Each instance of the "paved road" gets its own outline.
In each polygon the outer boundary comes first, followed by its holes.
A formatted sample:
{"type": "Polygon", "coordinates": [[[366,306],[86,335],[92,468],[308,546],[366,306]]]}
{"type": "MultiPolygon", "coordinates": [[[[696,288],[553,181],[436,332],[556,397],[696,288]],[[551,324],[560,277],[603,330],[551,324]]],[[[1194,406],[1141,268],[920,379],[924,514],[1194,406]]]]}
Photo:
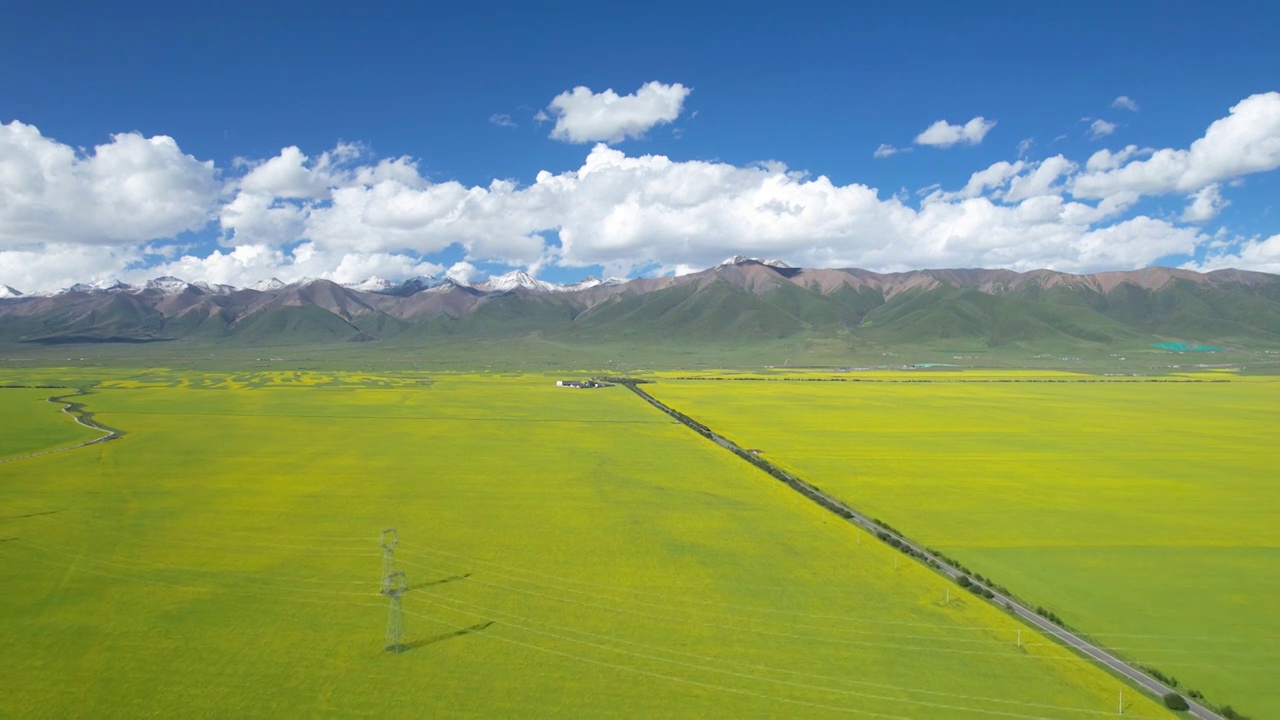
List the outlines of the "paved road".
{"type": "MultiPolygon", "coordinates": [[[[743,449],[707,427],[657,400],[633,383],[626,383],[627,387],[651,404],[715,443],[753,464],[766,469],[783,482],[806,497],[874,535],[887,534],[923,557],[932,557],[923,546],[895,532],[876,524],[872,519],[809,483],[781,469],[764,459],[743,449]]],[[[1047,634],[1054,636],[1080,653],[1124,676],[1159,697],[1171,692],[1181,692],[1144,673],[1090,640],[1058,626],[1037,614],[1018,600],[988,587],[993,596],[990,600],[1009,609],[1024,621],[1047,634]]],[[[1190,698],[1186,698],[1194,716],[1208,720],[1225,720],[1227,719],[1190,698]]],[[[933,557],[939,566],[937,570],[952,580],[966,574],[939,558],[933,557]]],[[[982,583],[971,579],[973,584],[985,587],[982,583]]]]}

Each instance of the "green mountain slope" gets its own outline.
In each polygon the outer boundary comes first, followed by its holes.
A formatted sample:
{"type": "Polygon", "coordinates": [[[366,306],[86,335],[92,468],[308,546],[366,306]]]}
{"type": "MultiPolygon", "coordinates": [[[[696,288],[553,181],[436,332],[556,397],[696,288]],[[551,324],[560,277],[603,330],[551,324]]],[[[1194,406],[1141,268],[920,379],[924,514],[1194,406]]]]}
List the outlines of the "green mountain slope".
{"type": "Polygon", "coordinates": [[[357,339],[361,332],[358,328],[329,311],[313,306],[290,306],[255,314],[239,322],[229,337],[238,344],[257,345],[298,345],[343,342],[357,339]]]}
{"type": "Polygon", "coordinates": [[[690,275],[606,285],[574,291],[527,288],[504,292],[454,287],[446,292],[394,295],[361,292],[323,281],[265,291],[193,292],[175,295],[127,289],[79,291],[52,296],[0,300],[0,343],[146,342],[164,340],[241,345],[297,345],[353,342],[386,342],[402,347],[447,343],[535,338],[564,345],[618,342],[645,345],[761,346],[787,342],[1000,349],[1092,350],[1166,342],[1226,346],[1280,347],[1280,277],[1232,270],[1204,274],[1165,268],[1093,275],[972,269],[879,274],[858,270],[780,268],[743,260],[690,275]]]}

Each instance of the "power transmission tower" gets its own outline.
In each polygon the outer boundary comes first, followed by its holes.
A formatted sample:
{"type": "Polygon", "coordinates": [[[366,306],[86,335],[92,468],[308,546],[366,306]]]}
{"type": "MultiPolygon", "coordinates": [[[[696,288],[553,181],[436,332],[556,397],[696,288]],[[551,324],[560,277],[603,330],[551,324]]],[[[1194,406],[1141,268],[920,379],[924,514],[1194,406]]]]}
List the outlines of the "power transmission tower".
{"type": "Polygon", "coordinates": [[[382,594],[388,597],[390,602],[388,620],[386,632],[386,651],[398,653],[405,649],[403,619],[401,607],[401,597],[407,590],[407,580],[403,571],[395,571],[384,577],[382,594]]]}
{"type": "Polygon", "coordinates": [[[383,569],[381,575],[384,579],[392,573],[394,563],[393,552],[398,540],[396,528],[388,528],[383,530],[380,537],[380,547],[383,551],[383,569]]]}
{"type": "Polygon", "coordinates": [[[400,653],[404,648],[403,616],[401,608],[401,595],[408,590],[405,572],[394,570],[394,549],[398,542],[397,532],[395,528],[387,528],[382,531],[380,538],[380,547],[383,551],[383,565],[381,594],[388,597],[390,605],[386,634],[385,651],[400,653]]]}

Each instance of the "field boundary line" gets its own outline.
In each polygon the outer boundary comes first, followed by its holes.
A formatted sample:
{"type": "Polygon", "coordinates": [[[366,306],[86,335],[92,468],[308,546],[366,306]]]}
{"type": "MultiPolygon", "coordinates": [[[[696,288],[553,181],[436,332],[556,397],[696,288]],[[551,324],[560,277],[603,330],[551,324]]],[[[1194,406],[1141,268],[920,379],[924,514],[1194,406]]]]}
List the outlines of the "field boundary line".
{"type": "Polygon", "coordinates": [[[51,449],[10,458],[0,459],[0,464],[14,462],[64,452],[114,440],[124,436],[124,431],[102,425],[93,420],[94,413],[84,409],[84,404],[71,401],[65,398],[85,396],[91,394],[81,388],[76,388],[74,393],[47,397],[46,402],[63,405],[61,411],[69,415],[78,424],[92,430],[104,433],[102,436],[70,446],[51,449]]]}
{"type": "Polygon", "coordinates": [[[970,578],[970,584],[985,590],[991,602],[1001,605],[1024,622],[1060,641],[1074,651],[1124,677],[1159,698],[1170,693],[1182,694],[1193,715],[1206,720],[1228,720],[1196,699],[1184,696],[1182,691],[1133,666],[1114,653],[1082,635],[1055,624],[1009,593],[998,591],[987,583],[979,581],[946,560],[931,553],[921,544],[888,527],[830,495],[811,483],[744,449],[700,422],[658,400],[642,389],[635,379],[610,378],[612,382],[622,384],[642,399],[705,438],[768,474],[823,508],[904,552],[908,557],[954,581],[963,576],[970,578]]]}

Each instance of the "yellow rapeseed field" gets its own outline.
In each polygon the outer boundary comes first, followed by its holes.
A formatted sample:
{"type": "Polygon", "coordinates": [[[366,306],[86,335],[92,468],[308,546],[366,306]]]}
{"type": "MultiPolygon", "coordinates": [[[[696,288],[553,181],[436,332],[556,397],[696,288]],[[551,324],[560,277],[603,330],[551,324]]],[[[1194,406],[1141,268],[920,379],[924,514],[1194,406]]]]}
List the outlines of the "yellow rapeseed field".
{"type": "Polygon", "coordinates": [[[69,395],[74,391],[33,388],[12,388],[0,388],[0,461],[77,444],[102,435],[77,423],[73,417],[60,411],[64,405],[45,401],[53,395],[69,395]]]}
{"type": "MultiPolygon", "coordinates": [[[[0,466],[0,620],[5,628],[0,715],[120,717],[202,715],[225,717],[347,715],[414,717],[686,717],[1076,718],[1115,713],[1121,690],[1131,717],[1168,717],[1156,704],[1048,640],[1020,626],[1007,615],[836,519],[621,389],[569,390],[553,387],[554,376],[186,374],[115,373],[84,399],[100,420],[128,432],[121,440],[0,466]],[[379,533],[391,525],[399,531],[393,566],[406,572],[404,653],[383,651],[389,602],[380,595],[379,533]]],[[[23,417],[55,413],[55,406],[29,401],[23,417]]]]}
{"type": "Polygon", "coordinates": [[[1088,376],[1038,378],[1055,382],[1027,382],[1026,374],[918,373],[861,374],[841,382],[666,381],[646,386],[657,397],[921,541],[951,555],[1119,651],[1250,715],[1280,715],[1274,680],[1280,673],[1280,502],[1276,469],[1276,437],[1280,435],[1280,381],[1274,378],[1235,378],[1226,373],[1187,374],[1150,381],[1126,381],[1088,376]]]}

